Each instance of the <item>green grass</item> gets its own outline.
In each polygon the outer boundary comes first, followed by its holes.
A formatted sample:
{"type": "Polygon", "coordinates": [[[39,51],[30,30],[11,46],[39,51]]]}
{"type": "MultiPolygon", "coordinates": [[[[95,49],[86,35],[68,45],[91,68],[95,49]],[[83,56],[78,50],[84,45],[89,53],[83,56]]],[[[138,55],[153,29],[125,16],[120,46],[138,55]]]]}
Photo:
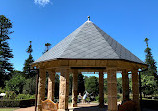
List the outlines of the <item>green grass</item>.
{"type": "Polygon", "coordinates": [[[0,111],[13,111],[19,108],[0,108],[0,111]]]}

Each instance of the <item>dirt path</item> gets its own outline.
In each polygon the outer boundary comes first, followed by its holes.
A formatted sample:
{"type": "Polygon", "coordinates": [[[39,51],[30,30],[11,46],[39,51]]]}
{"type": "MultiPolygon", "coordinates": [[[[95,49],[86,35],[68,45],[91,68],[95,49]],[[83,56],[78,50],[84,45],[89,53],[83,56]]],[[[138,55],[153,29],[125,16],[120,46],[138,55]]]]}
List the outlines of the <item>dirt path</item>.
{"type": "Polygon", "coordinates": [[[35,107],[33,105],[33,107],[21,108],[13,111],[35,111],[35,107]]]}

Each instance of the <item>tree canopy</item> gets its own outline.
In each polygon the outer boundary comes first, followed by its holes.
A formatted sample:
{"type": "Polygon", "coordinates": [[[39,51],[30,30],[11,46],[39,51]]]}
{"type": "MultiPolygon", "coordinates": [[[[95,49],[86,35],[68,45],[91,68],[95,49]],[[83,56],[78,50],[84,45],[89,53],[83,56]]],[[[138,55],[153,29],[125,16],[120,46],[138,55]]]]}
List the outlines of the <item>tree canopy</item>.
{"type": "Polygon", "coordinates": [[[148,66],[148,68],[145,72],[141,73],[142,77],[141,75],[142,89],[142,91],[145,97],[145,95],[151,95],[158,91],[158,85],[157,81],[158,81],[157,71],[156,62],[153,57],[152,55],[151,48],[149,46],[149,40],[148,38],[144,38],[146,39],[144,40],[146,44],[147,47],[146,48],[144,51],[146,54],[145,58],[145,62],[148,66]]]}
{"type": "Polygon", "coordinates": [[[17,94],[22,93],[24,84],[25,84],[25,80],[26,80],[24,76],[23,77],[22,72],[18,71],[14,71],[14,74],[12,78],[8,81],[7,80],[5,84],[6,86],[5,87],[7,91],[13,91],[17,94]]]}
{"type": "Polygon", "coordinates": [[[30,41],[30,45],[29,46],[26,50],[27,53],[29,53],[29,56],[25,61],[23,69],[23,72],[26,76],[27,77],[29,78],[35,76],[34,72],[30,72],[30,66],[31,68],[30,64],[34,62],[34,60],[32,54],[33,50],[32,47],[32,43],[31,45],[32,41],[30,41]]]}
{"type": "Polygon", "coordinates": [[[43,53],[43,54],[47,52],[50,48],[51,44],[49,43],[45,43],[45,49],[43,53]]]}
{"type": "Polygon", "coordinates": [[[82,74],[78,74],[78,95],[79,93],[83,94],[85,90],[85,83],[84,76],[82,74]]]}
{"type": "Polygon", "coordinates": [[[7,75],[12,71],[13,71],[13,66],[10,62],[10,59],[13,58],[12,50],[10,49],[8,41],[10,39],[9,35],[14,32],[9,30],[12,28],[12,24],[10,20],[6,17],[4,15],[0,15],[0,84],[1,82],[0,87],[3,87],[4,85],[4,80],[5,80],[7,75]]]}
{"type": "Polygon", "coordinates": [[[94,95],[98,95],[99,91],[99,85],[98,78],[94,76],[90,76],[92,77],[86,77],[85,80],[85,90],[89,93],[93,93],[94,95]]]}

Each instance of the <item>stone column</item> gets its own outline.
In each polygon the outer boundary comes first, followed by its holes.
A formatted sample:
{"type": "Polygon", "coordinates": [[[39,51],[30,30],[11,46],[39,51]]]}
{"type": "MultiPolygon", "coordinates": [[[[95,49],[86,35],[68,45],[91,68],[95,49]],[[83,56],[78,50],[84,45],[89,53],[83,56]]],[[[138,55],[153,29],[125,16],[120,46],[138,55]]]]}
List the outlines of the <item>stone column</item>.
{"type": "Polygon", "coordinates": [[[78,93],[77,95],[78,85],[78,70],[76,68],[73,72],[73,78],[72,91],[72,105],[73,107],[77,107],[77,97],[78,93]]]}
{"type": "Polygon", "coordinates": [[[123,100],[128,100],[129,98],[129,83],[128,72],[126,70],[122,70],[122,81],[123,95],[123,100]]]}
{"type": "Polygon", "coordinates": [[[139,80],[138,71],[137,70],[133,70],[132,73],[132,88],[133,96],[133,100],[136,104],[137,110],[140,111],[140,107],[139,94],[139,80]]]}
{"type": "Polygon", "coordinates": [[[107,72],[107,76],[108,90],[108,111],[117,111],[117,84],[116,73],[116,69],[108,69],[107,72]]]}
{"type": "Polygon", "coordinates": [[[61,69],[60,79],[60,83],[59,96],[59,107],[58,111],[68,111],[68,103],[69,89],[69,70],[64,68],[61,69]]]}
{"type": "Polygon", "coordinates": [[[48,90],[47,99],[49,99],[53,101],[54,101],[54,96],[55,82],[55,70],[48,70],[49,77],[48,78],[48,90]]]}
{"type": "Polygon", "coordinates": [[[100,71],[99,74],[99,107],[102,107],[100,108],[104,107],[104,76],[103,71],[100,71]]]}
{"type": "Polygon", "coordinates": [[[39,77],[38,90],[37,104],[37,107],[38,111],[42,111],[41,102],[42,101],[44,100],[45,96],[45,85],[46,77],[46,73],[45,69],[41,68],[39,70],[39,77]]]}

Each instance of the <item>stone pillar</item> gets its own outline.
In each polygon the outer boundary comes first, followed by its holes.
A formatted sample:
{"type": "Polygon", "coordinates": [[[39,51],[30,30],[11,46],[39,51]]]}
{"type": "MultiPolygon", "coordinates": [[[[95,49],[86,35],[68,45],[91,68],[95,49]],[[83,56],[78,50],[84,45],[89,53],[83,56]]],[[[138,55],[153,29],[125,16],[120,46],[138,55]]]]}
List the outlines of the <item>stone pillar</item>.
{"type": "Polygon", "coordinates": [[[73,78],[72,91],[72,105],[73,107],[77,107],[77,97],[78,93],[77,95],[78,85],[78,70],[76,68],[73,72],[73,78]]]}
{"type": "Polygon", "coordinates": [[[138,71],[137,70],[133,70],[132,73],[132,87],[133,97],[133,101],[136,103],[137,111],[140,111],[140,107],[139,94],[139,80],[138,71]]]}
{"type": "Polygon", "coordinates": [[[59,97],[59,107],[58,111],[68,111],[68,103],[69,89],[69,74],[68,69],[62,68],[61,71],[60,78],[60,82],[59,97]]]}
{"type": "Polygon", "coordinates": [[[126,70],[122,70],[122,81],[123,95],[123,100],[128,100],[129,98],[129,83],[128,72],[126,70]]]}
{"type": "Polygon", "coordinates": [[[108,69],[107,72],[107,77],[108,91],[108,111],[117,111],[117,84],[116,73],[116,69],[108,69]]]}
{"type": "Polygon", "coordinates": [[[45,96],[45,85],[46,77],[46,73],[45,69],[41,68],[39,70],[39,77],[38,90],[37,104],[37,107],[38,111],[42,111],[41,102],[42,101],[44,100],[45,96]]]}
{"type": "Polygon", "coordinates": [[[49,99],[53,101],[54,101],[54,97],[55,83],[55,70],[48,70],[49,77],[48,78],[48,90],[47,99],[49,99]]]}
{"type": "Polygon", "coordinates": [[[103,71],[100,71],[99,74],[99,107],[102,107],[100,108],[104,107],[104,76],[103,71]]]}

